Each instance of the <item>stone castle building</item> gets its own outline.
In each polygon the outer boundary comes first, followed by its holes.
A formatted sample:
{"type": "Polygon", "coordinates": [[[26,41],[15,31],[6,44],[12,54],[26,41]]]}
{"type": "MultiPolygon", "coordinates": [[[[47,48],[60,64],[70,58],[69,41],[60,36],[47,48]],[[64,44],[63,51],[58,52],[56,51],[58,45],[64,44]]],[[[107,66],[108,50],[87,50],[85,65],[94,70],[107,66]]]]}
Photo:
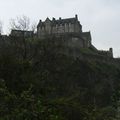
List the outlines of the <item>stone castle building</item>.
{"type": "Polygon", "coordinates": [[[63,50],[64,53],[68,53],[70,55],[76,56],[78,57],[80,53],[80,48],[90,48],[94,49],[95,52],[100,55],[105,56],[113,57],[113,52],[111,47],[108,51],[101,51],[96,49],[92,44],[91,40],[91,35],[90,31],[86,32],[83,32],[82,29],[82,25],[81,25],[77,15],[74,15],[76,16],[72,18],[62,19],[61,17],[58,19],[53,18],[51,21],[48,17],[45,21],[40,20],[37,26],[37,31],[35,35],[33,31],[26,31],[16,30],[12,30],[10,35],[13,36],[29,38],[33,38],[34,36],[42,40],[42,39],[51,38],[53,39],[55,36],[55,41],[58,46],[61,45],[62,45],[64,49],[63,50]]]}
{"type": "Polygon", "coordinates": [[[11,36],[22,37],[29,38],[34,36],[34,32],[32,31],[19,30],[11,30],[11,35],[10,33],[11,36]]]}
{"type": "Polygon", "coordinates": [[[72,18],[62,19],[61,17],[58,19],[53,18],[51,21],[48,17],[45,21],[40,20],[37,26],[37,37],[43,39],[47,37],[49,38],[53,36],[63,38],[59,40],[61,41],[65,41],[63,43],[65,47],[70,48],[69,51],[71,48],[72,54],[73,55],[74,53],[74,56],[79,56],[79,49],[82,48],[91,48],[95,50],[99,54],[105,56],[113,57],[113,52],[111,47],[108,51],[100,51],[95,48],[92,44],[91,42],[92,38],[91,40],[91,35],[90,31],[88,32],[83,32],[82,29],[82,25],[81,25],[77,15],[74,15],[76,16],[72,18]]]}
{"type": "Polygon", "coordinates": [[[79,47],[89,47],[91,44],[91,36],[90,32],[82,32],[82,26],[79,21],[78,18],[78,17],[76,14],[75,17],[71,18],[64,19],[60,18],[57,21],[54,17],[51,21],[48,17],[45,21],[40,20],[37,27],[37,35],[39,38],[43,38],[47,36],[70,36],[69,41],[69,43],[79,45],[79,47]]]}
{"type": "Polygon", "coordinates": [[[70,33],[74,33],[72,32],[77,33],[81,33],[82,31],[82,27],[79,21],[78,22],[78,18],[76,14],[75,18],[63,19],[59,18],[57,21],[54,17],[51,21],[48,17],[43,23],[40,19],[38,26],[37,25],[38,36],[40,37],[45,35],[46,34],[57,34],[70,33]]]}

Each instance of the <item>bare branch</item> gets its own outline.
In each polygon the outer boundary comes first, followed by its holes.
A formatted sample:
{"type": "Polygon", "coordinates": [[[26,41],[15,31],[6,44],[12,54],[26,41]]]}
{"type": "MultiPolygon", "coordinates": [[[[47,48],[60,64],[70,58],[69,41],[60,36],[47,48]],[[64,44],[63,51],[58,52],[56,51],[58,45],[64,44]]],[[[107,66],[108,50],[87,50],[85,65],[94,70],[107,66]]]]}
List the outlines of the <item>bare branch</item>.
{"type": "Polygon", "coordinates": [[[29,30],[30,26],[30,19],[26,16],[22,15],[24,16],[17,17],[16,19],[11,19],[10,22],[11,29],[22,30],[29,30]]]}
{"type": "Polygon", "coordinates": [[[35,33],[37,29],[37,23],[35,21],[33,24],[32,22],[31,29],[34,33],[35,33]]]}

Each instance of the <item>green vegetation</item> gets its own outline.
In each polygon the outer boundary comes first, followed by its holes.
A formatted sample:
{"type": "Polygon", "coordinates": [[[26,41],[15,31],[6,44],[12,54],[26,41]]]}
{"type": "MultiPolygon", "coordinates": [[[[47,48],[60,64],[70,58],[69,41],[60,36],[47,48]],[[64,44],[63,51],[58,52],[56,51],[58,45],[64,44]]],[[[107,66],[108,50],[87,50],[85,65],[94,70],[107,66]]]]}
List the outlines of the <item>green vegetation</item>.
{"type": "Polygon", "coordinates": [[[6,42],[0,45],[0,120],[113,120],[117,119],[118,115],[117,109],[119,108],[120,90],[120,69],[119,64],[117,65],[111,64],[106,62],[91,60],[92,61],[86,60],[74,59],[59,52],[58,45],[56,48],[54,41],[48,42],[50,40],[41,41],[37,39],[33,39],[23,40],[16,38],[11,38],[6,42]]]}

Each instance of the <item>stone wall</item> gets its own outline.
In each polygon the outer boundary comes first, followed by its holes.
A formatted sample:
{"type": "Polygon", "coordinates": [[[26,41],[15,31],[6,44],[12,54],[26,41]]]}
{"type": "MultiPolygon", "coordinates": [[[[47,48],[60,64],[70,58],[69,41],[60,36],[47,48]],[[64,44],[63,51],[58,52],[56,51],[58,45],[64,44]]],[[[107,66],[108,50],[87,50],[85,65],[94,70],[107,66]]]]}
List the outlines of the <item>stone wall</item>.
{"type": "Polygon", "coordinates": [[[44,36],[48,34],[57,34],[72,33],[81,33],[82,31],[82,27],[79,21],[78,20],[77,16],[74,17],[76,18],[63,19],[59,18],[59,20],[55,20],[55,18],[52,19],[54,20],[50,20],[48,17],[43,23],[40,19],[40,21],[37,27],[37,33],[39,38],[44,36]]]}
{"type": "Polygon", "coordinates": [[[45,26],[43,27],[39,27],[38,30],[38,35],[39,37],[42,36],[49,34],[55,34],[68,33],[75,33],[73,32],[79,33],[80,31],[80,29],[75,22],[75,24],[68,23],[70,24],[65,23],[63,26],[63,24],[52,26],[51,26],[49,22],[49,24],[45,22],[45,26]]]}
{"type": "Polygon", "coordinates": [[[34,32],[33,31],[29,31],[17,30],[12,30],[10,35],[12,36],[21,37],[27,37],[25,38],[31,37],[31,39],[34,35],[34,32]]]}

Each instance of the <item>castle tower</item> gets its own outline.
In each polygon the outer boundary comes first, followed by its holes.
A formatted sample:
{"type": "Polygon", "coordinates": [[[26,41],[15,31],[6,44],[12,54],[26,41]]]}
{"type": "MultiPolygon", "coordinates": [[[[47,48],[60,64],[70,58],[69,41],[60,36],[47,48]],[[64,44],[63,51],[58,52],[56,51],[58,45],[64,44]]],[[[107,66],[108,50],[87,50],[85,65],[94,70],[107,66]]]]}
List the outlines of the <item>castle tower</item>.
{"type": "Polygon", "coordinates": [[[109,52],[111,57],[113,57],[113,48],[109,48],[109,52]]]}
{"type": "Polygon", "coordinates": [[[63,19],[60,17],[57,21],[54,17],[51,21],[48,17],[43,23],[40,19],[38,26],[37,27],[37,31],[38,37],[44,37],[46,35],[50,35],[55,34],[53,35],[58,34],[64,34],[68,33],[66,34],[71,33],[69,34],[74,33],[80,34],[82,31],[82,26],[78,20],[78,16],[76,14],[75,17],[71,18],[63,19]]]}

